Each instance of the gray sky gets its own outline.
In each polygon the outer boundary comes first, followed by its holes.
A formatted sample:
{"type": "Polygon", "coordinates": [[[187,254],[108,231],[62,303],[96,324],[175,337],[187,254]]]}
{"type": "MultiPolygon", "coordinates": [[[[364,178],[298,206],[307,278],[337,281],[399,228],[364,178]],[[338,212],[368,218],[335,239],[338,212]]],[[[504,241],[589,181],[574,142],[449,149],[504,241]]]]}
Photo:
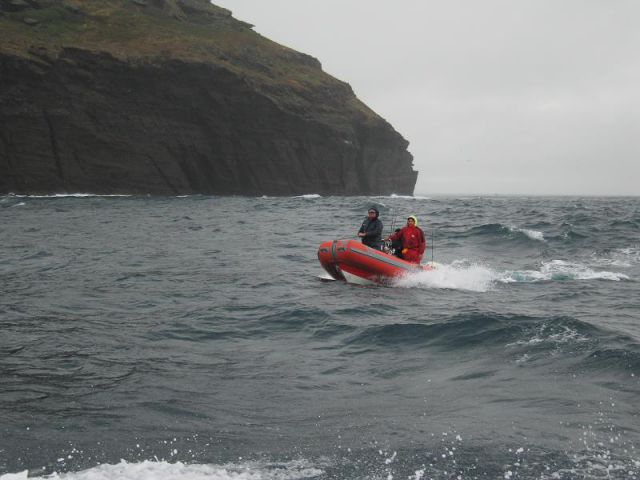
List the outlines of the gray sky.
{"type": "Polygon", "coordinates": [[[419,176],[415,194],[458,193],[640,195],[640,0],[400,0],[395,2],[375,0],[213,0],[217,4],[231,10],[235,17],[253,24],[257,32],[277,42],[318,58],[328,73],[350,84],[358,97],[395,127],[409,142],[419,176]]]}

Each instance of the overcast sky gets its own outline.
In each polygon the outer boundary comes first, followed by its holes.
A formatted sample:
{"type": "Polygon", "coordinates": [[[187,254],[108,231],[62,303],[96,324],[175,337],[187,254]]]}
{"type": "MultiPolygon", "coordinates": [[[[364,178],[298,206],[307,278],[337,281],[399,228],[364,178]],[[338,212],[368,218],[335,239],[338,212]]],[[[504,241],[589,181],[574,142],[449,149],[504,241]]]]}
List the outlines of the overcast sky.
{"type": "Polygon", "coordinates": [[[373,0],[216,0],[212,2],[231,10],[235,17],[253,24],[257,32],[277,42],[318,58],[326,72],[350,84],[358,97],[395,127],[408,140],[419,175],[415,194],[454,193],[640,195],[640,0],[400,0],[396,2],[373,0]]]}

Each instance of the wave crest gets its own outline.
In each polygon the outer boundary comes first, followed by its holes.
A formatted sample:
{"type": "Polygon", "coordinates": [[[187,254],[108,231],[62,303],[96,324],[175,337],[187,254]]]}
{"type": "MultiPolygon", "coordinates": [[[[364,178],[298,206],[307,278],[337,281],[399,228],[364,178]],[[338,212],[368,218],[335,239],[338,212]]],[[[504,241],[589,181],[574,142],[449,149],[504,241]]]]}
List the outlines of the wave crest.
{"type": "Polygon", "coordinates": [[[491,223],[473,227],[468,230],[462,236],[466,237],[470,236],[497,237],[509,240],[522,241],[527,241],[546,242],[543,232],[537,230],[520,227],[513,225],[507,225],[500,223],[491,223]]]}
{"type": "Polygon", "coordinates": [[[498,280],[503,283],[551,281],[582,280],[608,280],[612,281],[629,280],[629,276],[618,272],[602,271],[598,271],[579,263],[575,263],[561,260],[552,260],[543,263],[539,271],[531,270],[505,272],[505,275],[498,280]]]}

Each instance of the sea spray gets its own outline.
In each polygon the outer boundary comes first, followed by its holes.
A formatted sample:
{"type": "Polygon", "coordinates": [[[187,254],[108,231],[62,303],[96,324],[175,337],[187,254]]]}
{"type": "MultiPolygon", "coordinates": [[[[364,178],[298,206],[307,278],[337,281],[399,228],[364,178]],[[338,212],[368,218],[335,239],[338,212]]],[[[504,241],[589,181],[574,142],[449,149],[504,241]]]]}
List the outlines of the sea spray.
{"type": "Polygon", "coordinates": [[[465,261],[457,261],[450,264],[437,264],[435,269],[427,271],[410,274],[398,280],[395,285],[399,287],[412,288],[433,288],[462,290],[478,292],[486,292],[499,277],[497,273],[489,267],[479,264],[470,264],[465,261]]]}

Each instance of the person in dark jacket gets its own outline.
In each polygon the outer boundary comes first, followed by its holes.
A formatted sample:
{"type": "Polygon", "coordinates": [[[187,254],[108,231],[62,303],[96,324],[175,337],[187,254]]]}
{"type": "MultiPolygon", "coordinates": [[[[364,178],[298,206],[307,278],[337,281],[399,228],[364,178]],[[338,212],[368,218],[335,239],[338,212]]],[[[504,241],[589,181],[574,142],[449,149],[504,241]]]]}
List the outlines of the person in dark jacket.
{"type": "Polygon", "coordinates": [[[380,250],[383,244],[382,239],[383,225],[379,218],[379,211],[375,206],[368,209],[368,217],[365,219],[360,228],[357,235],[362,239],[363,244],[372,248],[380,250]]]}

